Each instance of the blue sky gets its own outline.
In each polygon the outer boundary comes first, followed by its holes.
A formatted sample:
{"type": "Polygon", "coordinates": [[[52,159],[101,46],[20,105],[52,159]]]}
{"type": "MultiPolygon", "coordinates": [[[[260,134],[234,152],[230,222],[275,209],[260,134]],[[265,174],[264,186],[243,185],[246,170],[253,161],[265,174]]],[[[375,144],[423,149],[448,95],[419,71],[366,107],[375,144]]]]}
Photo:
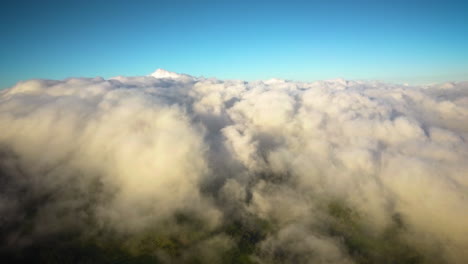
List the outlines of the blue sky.
{"type": "Polygon", "coordinates": [[[0,88],[8,87],[20,80],[35,78],[61,79],[72,76],[81,77],[128,75],[146,75],[158,68],[195,75],[228,79],[265,79],[273,77],[307,81],[340,77],[348,79],[376,79],[393,82],[423,83],[468,80],[468,1],[385,1],[381,0],[363,1],[358,0],[296,1],[118,1],[33,1],[11,0],[3,1],[0,10],[0,88]]]}

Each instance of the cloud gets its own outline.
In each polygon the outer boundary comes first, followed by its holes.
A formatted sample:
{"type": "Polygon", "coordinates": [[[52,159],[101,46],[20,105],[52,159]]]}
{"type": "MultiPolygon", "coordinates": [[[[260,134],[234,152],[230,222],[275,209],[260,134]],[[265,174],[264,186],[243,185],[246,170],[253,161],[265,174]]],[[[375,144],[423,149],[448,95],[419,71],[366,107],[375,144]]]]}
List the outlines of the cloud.
{"type": "MultiPolygon", "coordinates": [[[[0,92],[0,220],[2,254],[15,261],[17,252],[36,257],[33,248],[56,242],[67,233],[71,238],[69,247],[76,251],[76,240],[102,250],[112,245],[129,258],[148,256],[164,262],[188,262],[194,259],[204,262],[248,261],[262,263],[379,263],[389,260],[400,263],[463,263],[468,257],[464,249],[468,247],[468,164],[468,82],[426,86],[407,86],[374,82],[335,80],[304,83],[276,79],[250,82],[201,78],[159,70],[149,76],[102,78],[71,78],[59,81],[45,80],[24,81],[0,92]]],[[[46,249],[64,255],[59,246],[46,249]]],[[[72,259],[76,262],[84,255],[72,259]]]]}

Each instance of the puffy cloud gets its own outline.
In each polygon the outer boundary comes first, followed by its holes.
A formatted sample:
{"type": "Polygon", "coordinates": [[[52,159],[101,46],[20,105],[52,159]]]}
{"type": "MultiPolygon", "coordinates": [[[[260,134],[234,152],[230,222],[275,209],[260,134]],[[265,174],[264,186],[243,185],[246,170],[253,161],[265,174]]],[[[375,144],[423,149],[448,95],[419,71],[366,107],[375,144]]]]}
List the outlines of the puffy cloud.
{"type": "Polygon", "coordinates": [[[435,262],[462,263],[468,259],[464,249],[468,247],[468,164],[468,82],[426,86],[405,86],[375,82],[335,80],[306,83],[275,79],[251,82],[198,78],[159,69],[149,76],[86,79],[72,78],[60,81],[42,80],[25,81],[0,92],[0,195],[0,224],[3,253],[10,257],[19,250],[35,256],[31,249],[46,241],[57,241],[61,235],[68,234],[101,250],[113,245],[129,257],[149,256],[163,262],[188,262],[197,259],[204,262],[248,261],[262,263],[379,263],[383,261],[427,263],[435,262]]]}

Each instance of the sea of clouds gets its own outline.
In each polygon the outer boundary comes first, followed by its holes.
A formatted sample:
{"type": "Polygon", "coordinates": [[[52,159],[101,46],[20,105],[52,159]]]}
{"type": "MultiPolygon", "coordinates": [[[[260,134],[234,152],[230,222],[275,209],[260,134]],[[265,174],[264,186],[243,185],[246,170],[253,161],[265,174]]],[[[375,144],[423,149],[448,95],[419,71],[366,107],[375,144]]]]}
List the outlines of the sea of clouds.
{"type": "Polygon", "coordinates": [[[30,248],[75,240],[93,242],[99,249],[111,244],[133,256],[148,255],[163,263],[184,263],[197,259],[201,263],[303,263],[468,263],[468,82],[420,86],[397,85],[378,82],[337,80],[310,82],[295,82],[276,79],[250,82],[197,77],[158,70],[149,76],[102,78],[71,78],[63,80],[28,80],[0,92],[0,245],[3,256],[18,260],[30,248]]]}

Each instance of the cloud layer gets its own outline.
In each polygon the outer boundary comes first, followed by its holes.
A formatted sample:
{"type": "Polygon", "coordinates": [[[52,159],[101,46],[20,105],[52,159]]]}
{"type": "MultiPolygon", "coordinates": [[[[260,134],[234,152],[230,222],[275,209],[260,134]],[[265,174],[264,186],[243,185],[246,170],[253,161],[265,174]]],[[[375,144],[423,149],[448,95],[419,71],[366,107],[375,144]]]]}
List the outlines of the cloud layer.
{"type": "MultiPolygon", "coordinates": [[[[88,244],[100,250],[112,247],[131,260],[144,256],[165,263],[200,261],[206,263],[244,262],[249,263],[464,263],[468,258],[468,142],[468,82],[425,86],[407,86],[374,82],[335,80],[304,83],[276,79],[250,82],[201,78],[159,70],[148,76],[104,78],[71,78],[60,81],[36,80],[25,81],[0,92],[0,228],[2,255],[18,262],[21,254],[36,256],[35,248],[64,241],[88,244]]],[[[80,253],[70,262],[77,262],[87,254],[80,253]]]]}

